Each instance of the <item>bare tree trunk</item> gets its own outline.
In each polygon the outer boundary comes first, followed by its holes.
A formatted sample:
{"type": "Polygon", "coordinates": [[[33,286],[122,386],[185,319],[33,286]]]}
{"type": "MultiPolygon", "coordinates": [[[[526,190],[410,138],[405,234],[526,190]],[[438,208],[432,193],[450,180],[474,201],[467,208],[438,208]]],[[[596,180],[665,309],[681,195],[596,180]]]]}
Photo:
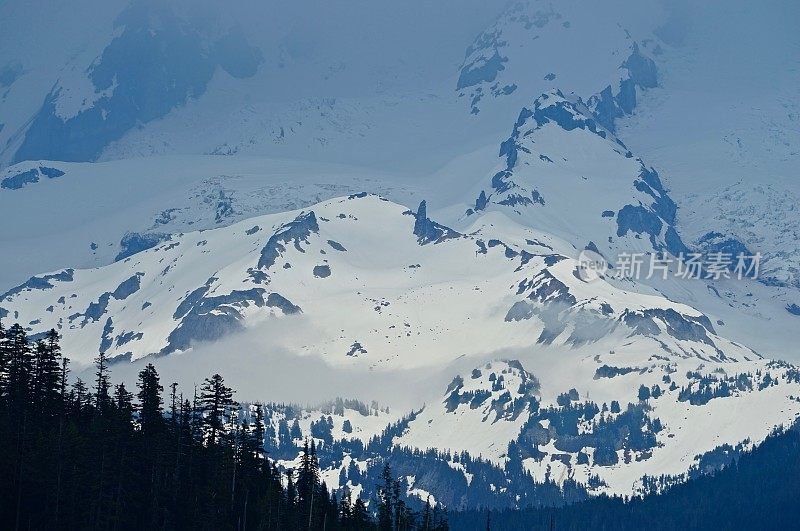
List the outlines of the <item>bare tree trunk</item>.
{"type": "Polygon", "coordinates": [[[64,421],[63,412],[59,419],[59,429],[57,451],[57,480],[56,491],[54,528],[58,528],[60,508],[60,499],[62,476],[62,470],[63,466],[62,459],[62,449],[63,427],[64,421]]]}
{"type": "Polygon", "coordinates": [[[249,496],[249,489],[247,489],[245,493],[245,497],[243,515],[243,530],[246,531],[247,529],[247,511],[249,496]]]}
{"type": "Polygon", "coordinates": [[[18,448],[17,455],[19,456],[19,460],[17,488],[17,496],[15,529],[18,531],[20,527],[22,492],[24,457],[24,441],[26,434],[26,429],[27,411],[23,415],[23,420],[18,439],[18,448]]]}
{"type": "Polygon", "coordinates": [[[316,487],[315,485],[312,489],[311,496],[309,511],[308,530],[309,531],[311,531],[312,521],[314,498],[316,487]]]}

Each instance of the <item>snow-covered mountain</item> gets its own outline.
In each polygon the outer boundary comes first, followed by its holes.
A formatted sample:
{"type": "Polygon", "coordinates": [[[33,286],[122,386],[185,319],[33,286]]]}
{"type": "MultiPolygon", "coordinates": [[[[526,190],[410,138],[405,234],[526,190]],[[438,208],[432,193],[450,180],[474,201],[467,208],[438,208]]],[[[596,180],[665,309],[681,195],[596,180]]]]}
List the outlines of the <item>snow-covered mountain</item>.
{"type": "MultiPolygon", "coordinates": [[[[700,356],[705,359],[747,359],[759,357],[750,350],[717,337],[711,322],[699,313],[658,296],[629,293],[601,281],[588,282],[580,277],[572,245],[519,224],[500,214],[481,216],[463,234],[428,219],[424,201],[415,212],[375,196],[360,194],[315,205],[306,210],[252,218],[225,228],[174,235],[155,247],[94,270],[69,269],[33,278],[3,295],[2,305],[15,319],[28,324],[32,333],[54,327],[63,332],[66,350],[135,358],[188,350],[194,342],[213,340],[265,318],[300,314],[322,332],[318,343],[307,337],[294,338],[288,345],[295,351],[319,353],[327,360],[349,362],[364,357],[371,366],[416,366],[440,362],[427,353],[442,347],[472,356],[505,347],[523,347],[536,337],[539,343],[569,346],[608,341],[615,343],[632,334],[650,338],[663,329],[666,336],[646,345],[675,354],[700,356]],[[469,322],[484,323],[494,320],[507,324],[507,342],[498,345],[495,337],[476,327],[474,337],[462,330],[469,322]],[[446,311],[447,306],[461,309],[456,314],[446,311]],[[426,353],[414,359],[413,351],[426,353]],[[347,305],[348,312],[335,311],[347,305]]],[[[641,349],[643,345],[631,344],[617,350],[641,349]]]]}
{"type": "Polygon", "coordinates": [[[429,170],[463,153],[464,146],[479,147],[491,141],[532,97],[555,88],[587,98],[597,93],[597,104],[607,119],[632,113],[640,91],[658,83],[655,58],[669,46],[655,35],[669,16],[657,1],[637,2],[618,0],[606,5],[589,5],[571,0],[554,3],[534,0],[509,4],[450,0],[433,5],[421,1],[335,6],[314,2],[312,22],[305,7],[287,3],[247,1],[224,7],[215,2],[112,0],[96,9],[91,0],[67,7],[38,2],[5,2],[0,13],[9,26],[0,39],[3,96],[0,100],[0,164],[39,159],[89,161],[169,154],[261,155],[429,170]],[[83,31],[80,18],[91,9],[92,31],[83,31]],[[27,21],[35,17],[39,33],[27,31],[27,21]],[[58,39],[43,39],[41,35],[58,35],[58,39]]]}
{"type": "MultiPolygon", "coordinates": [[[[800,412],[800,404],[787,398],[800,392],[794,367],[767,361],[748,348],[719,336],[708,316],[658,295],[622,290],[602,279],[582,280],[572,244],[520,224],[501,212],[484,213],[459,232],[429,219],[423,202],[415,212],[376,196],[359,194],[324,202],[300,211],[257,217],[222,228],[175,235],[159,245],[92,271],[71,269],[35,277],[4,295],[1,306],[34,333],[54,326],[63,336],[64,349],[90,358],[102,350],[114,359],[136,360],[146,356],[185,353],[204,342],[218,341],[222,353],[226,337],[259,333],[269,321],[287,321],[286,326],[272,327],[270,343],[302,356],[315,356],[331,366],[367,367],[376,372],[442,369],[470,361],[477,369],[454,379],[443,396],[429,395],[430,403],[396,437],[395,444],[425,449],[433,447],[480,456],[504,468],[518,459],[539,480],[570,477],[598,492],[628,493],[645,488],[642,477],[687,474],[695,457],[724,443],[758,442],[775,426],[791,422],[800,412]],[[514,351],[520,362],[483,364],[487,356],[514,351]],[[716,404],[749,420],[736,425],[716,404]],[[764,403],[781,403],[768,416],[763,413],[764,403]],[[643,385],[648,398],[639,397],[643,385]]],[[[227,353],[228,363],[235,363],[236,353],[227,353]]]]}
{"type": "Polygon", "coordinates": [[[598,118],[581,101],[572,102],[558,91],[538,97],[533,106],[522,110],[510,138],[501,144],[500,155],[505,158],[505,165],[492,178],[488,190],[482,190],[469,214],[496,206],[512,210],[530,225],[564,236],[573,242],[583,239],[609,256],[643,247],[630,239],[644,238],[650,243],[643,246],[650,251],[665,251],[677,256],[687,250],[676,230],[677,207],[666,191],[656,171],[632,154],[621,141],[599,123],[598,118]]]}
{"type": "Polygon", "coordinates": [[[677,2],[477,1],[314,4],[255,2],[84,0],[62,5],[11,0],[0,4],[0,87],[0,208],[6,228],[0,236],[0,319],[20,322],[34,338],[55,327],[78,370],[105,351],[123,377],[150,360],[189,385],[207,365],[237,373],[232,379],[254,402],[268,399],[265,445],[282,465],[292,466],[303,435],[319,441],[326,483],[369,493],[383,460],[392,457],[410,495],[456,507],[515,506],[602,493],[627,494],[657,489],[706,469],[723,444],[746,449],[800,416],[800,371],[777,359],[800,360],[793,331],[800,314],[797,189],[797,41],[784,27],[798,9],[785,1],[760,9],[735,2],[724,25],[714,15],[718,7],[677,2]],[[673,257],[690,252],[763,254],[759,278],[677,278],[674,264],[664,277],[625,278],[613,270],[587,272],[583,250],[614,264],[625,253],[673,257]],[[320,406],[289,406],[270,390],[300,365],[321,367],[315,397],[340,395],[391,403],[391,410],[349,399],[320,406]],[[754,65],[752,81],[730,59],[731,50],[754,65]],[[288,356],[282,372],[272,366],[274,352],[288,356]]]}
{"type": "Polygon", "coordinates": [[[426,142],[448,139],[442,117],[464,115],[453,93],[457,65],[471,37],[502,7],[473,0],[450,0],[433,5],[422,1],[373,4],[357,3],[336,6],[317,1],[307,7],[292,3],[247,1],[225,6],[213,1],[111,0],[98,7],[90,0],[68,6],[52,6],[45,1],[3,3],[0,15],[9,24],[0,41],[3,96],[0,100],[2,159],[3,164],[33,159],[80,161],[160,154],[268,155],[289,158],[335,160],[351,164],[392,160],[399,152],[394,143],[400,139],[442,162],[441,141],[425,150],[426,142]],[[92,30],[84,31],[86,13],[92,14],[92,30]],[[37,33],[29,32],[27,21],[36,19],[37,33]]]}
{"type": "Polygon", "coordinates": [[[664,53],[664,43],[655,36],[666,18],[663,7],[657,2],[612,2],[602,6],[588,6],[584,3],[569,1],[556,3],[524,1],[509,4],[494,23],[477,36],[468,48],[459,72],[457,88],[460,97],[468,99],[471,114],[489,112],[509,99],[519,104],[532,93],[557,88],[589,97],[597,91],[597,102],[608,128],[613,129],[613,118],[632,113],[637,103],[637,91],[658,86],[657,68],[651,57],[664,53]]]}
{"type": "Polygon", "coordinates": [[[15,222],[15,231],[3,231],[0,237],[4,248],[11,250],[0,274],[0,290],[4,291],[24,281],[35,271],[68,267],[83,268],[102,266],[156,244],[172,234],[223,226],[255,216],[297,209],[320,201],[369,189],[405,202],[412,201],[417,194],[412,185],[388,173],[341,165],[242,157],[181,157],[130,159],[104,163],[24,162],[0,172],[0,209],[15,222]]]}
{"type": "MultiPolygon", "coordinates": [[[[588,357],[577,365],[588,372],[562,373],[569,364],[553,359],[541,373],[551,375],[541,381],[517,360],[491,360],[457,376],[420,410],[403,415],[389,409],[340,400],[313,408],[269,404],[262,406],[270,425],[264,444],[283,466],[296,467],[297,449],[305,435],[315,438],[326,451],[321,462],[326,484],[369,494],[380,476],[382,458],[390,453],[392,466],[402,474],[408,495],[457,509],[472,506],[507,507],[538,503],[553,495],[571,500],[598,493],[625,494],[651,492],[722,465],[734,454],[754,447],[783,417],[794,418],[799,414],[795,394],[799,382],[795,367],[760,361],[734,364],[652,363],[635,367],[610,367],[588,357]],[[778,400],[788,404],[780,413],[764,406],[778,400]],[[739,441],[724,448],[719,441],[739,441]]],[[[538,363],[528,358],[526,366],[538,363]]]]}

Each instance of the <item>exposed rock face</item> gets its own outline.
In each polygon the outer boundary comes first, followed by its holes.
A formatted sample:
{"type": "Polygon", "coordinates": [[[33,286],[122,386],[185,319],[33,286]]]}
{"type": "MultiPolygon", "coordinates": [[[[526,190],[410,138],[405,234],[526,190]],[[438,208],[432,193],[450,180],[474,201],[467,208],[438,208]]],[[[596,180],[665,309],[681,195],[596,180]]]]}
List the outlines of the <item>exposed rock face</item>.
{"type": "Polygon", "coordinates": [[[438,243],[451,238],[456,238],[460,236],[458,232],[437,223],[429,219],[427,215],[426,200],[421,201],[415,214],[413,214],[416,219],[413,232],[416,236],[420,245],[424,245],[428,243],[438,243]]]}
{"type": "Polygon", "coordinates": [[[285,314],[292,314],[301,313],[302,309],[278,293],[273,292],[267,297],[266,306],[273,307],[280,309],[285,314]]]}
{"type": "Polygon", "coordinates": [[[131,232],[125,235],[120,242],[120,251],[114,260],[120,261],[140,252],[154,247],[164,241],[166,241],[171,237],[167,234],[154,232],[144,233],[131,232]]]}
{"type": "Polygon", "coordinates": [[[491,196],[482,191],[468,215],[484,211],[494,205],[505,207],[507,212],[532,216],[530,223],[547,222],[559,216],[579,220],[589,203],[599,219],[607,218],[614,223],[598,225],[595,221],[571,228],[585,236],[593,236],[594,252],[609,256],[607,244],[616,238],[632,237],[638,239],[645,237],[653,251],[666,251],[676,256],[689,251],[676,230],[677,206],[663,185],[657,172],[634,157],[621,140],[602,124],[596,113],[579,99],[573,100],[556,90],[538,97],[531,108],[524,108],[520,113],[510,137],[501,144],[499,154],[504,163],[491,179],[491,196]],[[600,164],[589,163],[584,148],[570,148],[578,144],[591,146],[592,158],[602,157],[604,162],[600,164]],[[594,231],[598,227],[604,227],[604,234],[594,231]]]}
{"type": "Polygon", "coordinates": [[[284,225],[274,233],[263,248],[257,266],[260,269],[268,269],[274,265],[276,260],[281,256],[286,249],[286,245],[292,243],[298,251],[304,252],[300,244],[302,242],[308,243],[308,239],[311,234],[315,234],[319,232],[319,226],[313,210],[298,216],[292,221],[284,225]]]}
{"type": "Polygon", "coordinates": [[[0,296],[0,300],[13,296],[27,290],[48,290],[54,287],[52,281],[65,282],[73,282],[74,274],[74,269],[67,269],[58,273],[32,277],[24,283],[8,291],[0,296]]]}
{"type": "Polygon", "coordinates": [[[605,88],[598,94],[588,99],[588,105],[594,112],[601,124],[612,133],[616,132],[616,119],[631,114],[637,105],[637,90],[658,87],[658,72],[655,62],[649,57],[643,55],[638,44],[634,41],[630,56],[621,64],[620,68],[626,71],[627,75],[620,80],[618,93],[614,94],[610,85],[605,88]]]}
{"type": "Polygon", "coordinates": [[[25,134],[24,140],[14,155],[13,162],[42,159],[72,161],[94,161],[107,145],[120,138],[137,124],[144,124],[165,116],[172,110],[203,94],[218,67],[237,79],[253,76],[263,59],[259,50],[251,47],[240,32],[232,31],[220,36],[214,36],[210,28],[188,24],[167,5],[150,2],[135,2],[115,21],[120,32],[108,45],[97,60],[87,70],[86,74],[98,99],[72,116],[62,117],[58,109],[63,87],[57,84],[48,95],[25,134]]]}
{"type": "Polygon", "coordinates": [[[319,278],[328,278],[331,274],[331,268],[327,265],[319,265],[314,267],[313,272],[314,277],[319,278]]]}
{"type": "Polygon", "coordinates": [[[56,168],[42,166],[12,174],[4,178],[0,182],[0,188],[12,190],[16,189],[20,189],[28,185],[39,182],[40,176],[52,179],[65,175],[66,173],[56,168]]]}
{"type": "MultiPolygon", "coordinates": [[[[190,301],[176,311],[176,315],[183,314],[180,324],[167,337],[167,345],[161,350],[161,354],[167,354],[177,351],[183,351],[188,349],[195,343],[217,340],[231,333],[242,329],[243,316],[241,311],[249,306],[262,307],[268,302],[264,298],[265,289],[261,288],[256,288],[240,291],[234,291],[227,295],[205,297],[208,285],[191,294],[184,302],[190,301]]],[[[286,305],[283,301],[273,298],[273,304],[286,305]]]]}

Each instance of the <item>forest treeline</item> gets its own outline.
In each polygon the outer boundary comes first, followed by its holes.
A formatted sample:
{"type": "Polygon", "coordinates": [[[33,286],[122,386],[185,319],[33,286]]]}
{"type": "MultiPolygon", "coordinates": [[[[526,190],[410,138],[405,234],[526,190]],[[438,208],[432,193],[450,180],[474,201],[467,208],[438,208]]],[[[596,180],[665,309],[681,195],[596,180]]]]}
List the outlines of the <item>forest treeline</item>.
{"type": "Polygon", "coordinates": [[[375,498],[368,502],[339,489],[339,496],[322,482],[313,439],[298,449],[298,463],[295,469],[280,470],[264,451],[265,427],[261,407],[252,407],[251,421],[238,419],[234,392],[217,373],[187,394],[174,383],[165,388],[154,365],[148,364],[139,372],[135,389],[129,389],[122,383],[112,384],[108,358],[101,352],[96,359],[93,381],[69,378],[69,360],[62,353],[55,329],[37,341],[29,341],[22,326],[15,324],[6,329],[0,326],[0,528],[22,530],[258,530],[393,531],[410,530],[445,531],[448,527],[445,512],[427,503],[421,511],[412,511],[405,503],[387,463],[375,498]]]}
{"type": "Polygon", "coordinates": [[[428,502],[414,511],[406,501],[403,487],[386,463],[368,501],[344,489],[330,490],[322,480],[314,438],[299,442],[294,468],[281,468],[263,451],[267,428],[260,405],[240,406],[222,377],[215,373],[186,395],[174,382],[165,387],[152,363],[141,369],[134,389],[112,384],[108,358],[99,353],[91,382],[70,377],[69,361],[62,353],[55,330],[32,342],[18,324],[0,328],[0,528],[20,530],[186,530],[373,531],[515,530],[762,529],[796,529],[800,510],[795,498],[800,490],[800,433],[795,429],[773,434],[752,451],[737,455],[727,467],[672,486],[658,494],[628,500],[605,496],[552,508],[476,510],[449,513],[428,502]],[[249,408],[248,415],[239,415],[243,406],[249,408]]]}

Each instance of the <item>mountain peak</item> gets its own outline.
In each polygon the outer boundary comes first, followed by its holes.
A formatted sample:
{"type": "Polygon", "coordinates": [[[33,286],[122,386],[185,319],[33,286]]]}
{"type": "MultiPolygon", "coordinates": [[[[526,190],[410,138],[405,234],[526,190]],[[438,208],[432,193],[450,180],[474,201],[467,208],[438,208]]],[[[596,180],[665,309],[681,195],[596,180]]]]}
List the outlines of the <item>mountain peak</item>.
{"type": "Polygon", "coordinates": [[[515,123],[510,137],[501,143],[499,155],[505,162],[491,178],[488,196],[483,189],[468,214],[499,208],[515,213],[530,224],[563,236],[576,246],[582,245],[588,235],[597,245],[601,255],[612,256],[620,252],[640,250],[669,252],[676,255],[687,250],[676,230],[676,206],[661,182],[657,172],[631,153],[623,143],[600,123],[594,113],[578,98],[569,97],[559,90],[553,90],[537,97],[531,106],[522,109],[515,123]],[[649,245],[645,246],[639,241],[643,236],[649,245]]]}

